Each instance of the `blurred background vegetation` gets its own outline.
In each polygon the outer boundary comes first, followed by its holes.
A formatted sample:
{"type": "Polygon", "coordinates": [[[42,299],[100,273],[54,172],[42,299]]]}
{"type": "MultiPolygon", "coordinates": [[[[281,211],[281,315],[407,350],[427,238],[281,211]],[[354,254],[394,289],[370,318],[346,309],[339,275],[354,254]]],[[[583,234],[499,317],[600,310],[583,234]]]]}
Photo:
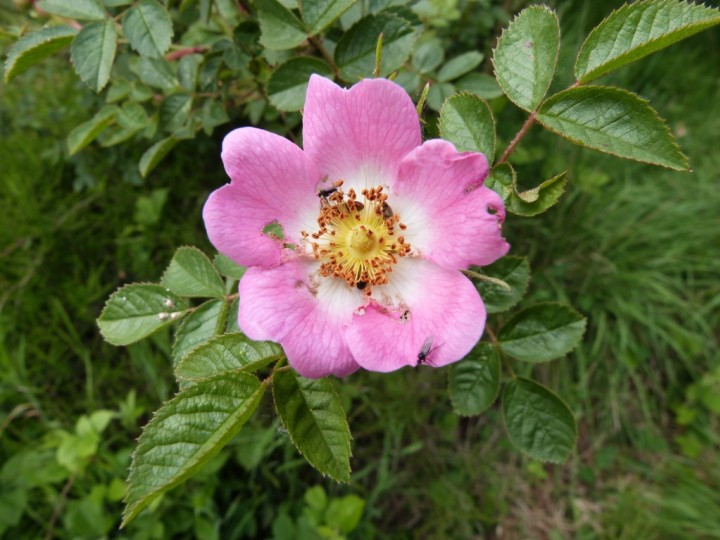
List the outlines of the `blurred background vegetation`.
{"type": "MultiPolygon", "coordinates": [[[[539,464],[512,450],[500,426],[498,408],[473,419],[459,419],[449,406],[444,370],[404,370],[388,375],[361,372],[337,383],[354,433],[353,482],[343,486],[324,479],[299,457],[266,407],[199,476],[168,494],[124,530],[118,531],[126,473],[135,440],[151,412],[174,393],[168,332],[125,349],[104,344],[94,323],[108,294],[127,281],[155,281],[178,245],[194,244],[211,253],[200,215],[207,194],[226,181],[219,157],[220,141],[229,129],[249,123],[250,109],[237,110],[215,133],[184,141],[145,180],[137,173],[137,162],[147,146],[136,142],[105,148],[94,145],[69,158],[64,138],[98,108],[98,98],[78,81],[65,57],[56,57],[0,88],[0,537],[6,538],[400,538],[617,539],[720,538],[720,256],[720,192],[718,188],[720,116],[720,33],[716,30],[695,37],[603,79],[648,97],[669,123],[694,168],[690,175],[622,161],[573,146],[535,128],[516,151],[514,163],[531,186],[567,167],[571,185],[557,206],[534,220],[511,216],[504,227],[514,254],[530,256],[534,277],[527,300],[565,300],[588,316],[589,328],[581,348],[551,365],[524,367],[566,399],[579,421],[578,449],[565,466],[539,464]]],[[[450,55],[478,48],[488,57],[497,31],[525,1],[424,0],[416,3],[426,26],[450,55]]],[[[573,58],[584,36],[619,2],[550,1],[560,16],[563,33],[558,89],[571,83],[573,58]]],[[[501,141],[509,141],[524,118],[501,97],[493,99],[501,141]]],[[[20,1],[0,4],[0,24],[17,24],[29,6],[20,1]]],[[[269,109],[259,123],[280,131],[297,125],[269,109]]],[[[427,110],[428,134],[434,133],[435,112],[427,110]]]]}

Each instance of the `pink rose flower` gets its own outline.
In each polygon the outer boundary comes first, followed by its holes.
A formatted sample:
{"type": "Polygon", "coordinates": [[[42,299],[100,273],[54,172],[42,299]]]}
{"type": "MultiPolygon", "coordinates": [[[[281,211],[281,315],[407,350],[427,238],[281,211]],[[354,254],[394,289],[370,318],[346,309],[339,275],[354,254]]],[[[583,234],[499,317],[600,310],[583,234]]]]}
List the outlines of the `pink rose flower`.
{"type": "Polygon", "coordinates": [[[303,129],[304,150],[276,134],[249,127],[236,129],[224,138],[222,158],[231,182],[212,193],[202,212],[210,240],[220,252],[248,268],[239,285],[239,326],[250,339],[280,342],[292,367],[304,377],[345,376],[361,367],[383,373],[420,364],[439,367],[463,358],[482,336],[486,317],[485,307],[473,283],[460,271],[471,265],[488,265],[504,255],[510,249],[500,233],[505,211],[499,195],[482,185],[488,173],[488,160],[480,153],[458,152],[452,144],[441,139],[422,142],[420,125],[413,101],[399,85],[384,79],[366,79],[347,90],[320,76],[312,76],[308,86],[303,129]],[[262,232],[272,222],[282,226],[283,240],[262,232]]]}

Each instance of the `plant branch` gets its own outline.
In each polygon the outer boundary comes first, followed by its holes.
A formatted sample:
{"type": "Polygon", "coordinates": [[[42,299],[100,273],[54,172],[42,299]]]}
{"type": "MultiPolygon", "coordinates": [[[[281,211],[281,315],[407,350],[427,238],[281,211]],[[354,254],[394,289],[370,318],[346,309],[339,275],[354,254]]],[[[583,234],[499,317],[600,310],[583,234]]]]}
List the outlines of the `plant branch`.
{"type": "Polygon", "coordinates": [[[535,121],[537,113],[535,110],[528,118],[522,126],[511,142],[505,150],[500,158],[497,163],[499,164],[507,161],[508,158],[522,139],[526,134],[535,121]]]}
{"type": "Polygon", "coordinates": [[[339,70],[335,62],[333,57],[325,47],[320,39],[315,36],[308,38],[310,42],[321,54],[325,60],[326,60],[333,70],[335,75],[339,78],[339,70]]]}

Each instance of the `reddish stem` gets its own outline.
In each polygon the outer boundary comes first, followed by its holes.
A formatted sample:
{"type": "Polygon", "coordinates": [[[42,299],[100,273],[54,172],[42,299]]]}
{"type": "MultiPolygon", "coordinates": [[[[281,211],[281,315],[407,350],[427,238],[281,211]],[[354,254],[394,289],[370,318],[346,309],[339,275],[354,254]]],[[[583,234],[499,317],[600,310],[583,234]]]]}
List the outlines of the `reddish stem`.
{"type": "Polygon", "coordinates": [[[537,112],[533,112],[528,118],[522,126],[511,142],[505,150],[500,158],[497,163],[501,163],[505,162],[524,136],[535,121],[537,112]]]}
{"type": "Polygon", "coordinates": [[[166,60],[171,61],[177,60],[185,56],[197,53],[202,53],[206,51],[208,47],[200,46],[195,46],[182,49],[168,53],[165,57],[166,60]]]}

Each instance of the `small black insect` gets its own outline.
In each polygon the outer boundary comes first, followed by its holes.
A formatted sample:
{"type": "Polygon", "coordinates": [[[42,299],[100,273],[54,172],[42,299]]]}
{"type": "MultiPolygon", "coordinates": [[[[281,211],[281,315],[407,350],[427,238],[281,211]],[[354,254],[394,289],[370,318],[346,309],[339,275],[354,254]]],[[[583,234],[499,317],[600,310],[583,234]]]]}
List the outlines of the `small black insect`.
{"type": "Polygon", "coordinates": [[[319,190],[317,194],[319,198],[324,199],[326,199],[334,193],[337,192],[339,188],[334,186],[326,189],[319,190]]]}
{"type": "Polygon", "coordinates": [[[390,206],[385,202],[383,202],[382,208],[382,212],[384,219],[388,219],[392,218],[394,214],[390,206]]]}
{"type": "Polygon", "coordinates": [[[358,281],[356,284],[357,289],[362,290],[363,290],[366,288],[367,284],[367,282],[363,281],[358,281]]]}
{"type": "Polygon", "coordinates": [[[419,352],[417,356],[418,361],[417,364],[422,366],[426,360],[428,355],[430,354],[433,341],[433,336],[428,336],[423,343],[419,352]]]}

